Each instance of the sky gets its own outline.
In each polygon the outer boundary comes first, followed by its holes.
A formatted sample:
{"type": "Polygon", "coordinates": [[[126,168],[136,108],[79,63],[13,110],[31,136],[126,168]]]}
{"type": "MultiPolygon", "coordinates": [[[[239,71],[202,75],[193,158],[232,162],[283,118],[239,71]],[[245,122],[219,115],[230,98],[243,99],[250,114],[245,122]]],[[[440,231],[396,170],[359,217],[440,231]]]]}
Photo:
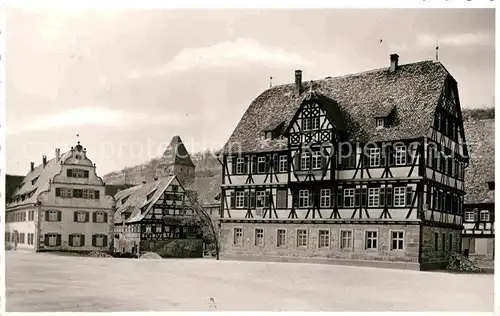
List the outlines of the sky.
{"type": "Polygon", "coordinates": [[[293,83],[295,69],[303,70],[303,80],[314,80],[389,66],[389,54],[399,53],[400,64],[436,59],[435,45],[439,41],[439,59],[458,82],[462,108],[474,108],[494,105],[494,11],[490,9],[378,9],[264,10],[96,9],[38,9],[8,10],[6,28],[6,170],[8,174],[26,175],[31,160],[40,165],[43,155],[53,158],[57,147],[66,152],[79,141],[87,150],[88,157],[96,164],[98,175],[143,163],[163,152],[173,136],[180,135],[190,153],[209,148],[220,149],[227,140],[252,100],[269,87],[271,75],[273,85],[293,83]]]}

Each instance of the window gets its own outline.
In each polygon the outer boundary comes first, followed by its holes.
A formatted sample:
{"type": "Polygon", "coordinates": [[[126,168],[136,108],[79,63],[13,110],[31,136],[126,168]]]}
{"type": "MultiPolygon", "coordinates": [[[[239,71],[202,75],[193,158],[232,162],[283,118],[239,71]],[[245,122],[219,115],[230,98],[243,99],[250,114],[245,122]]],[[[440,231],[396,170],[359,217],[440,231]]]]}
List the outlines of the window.
{"type": "Polygon", "coordinates": [[[480,213],[480,221],[488,221],[490,220],[490,216],[488,215],[490,215],[488,210],[481,210],[480,213]]]}
{"type": "Polygon", "coordinates": [[[380,164],[380,148],[370,148],[369,162],[369,166],[372,167],[378,167],[380,164]]]}
{"type": "Polygon", "coordinates": [[[234,245],[242,245],[243,241],[242,230],[242,228],[234,228],[234,242],[233,240],[234,245]]]}
{"type": "Polygon", "coordinates": [[[376,128],[383,128],[385,126],[385,122],[384,118],[377,118],[376,121],[376,128]]]}
{"type": "Polygon", "coordinates": [[[279,172],[287,172],[287,156],[285,155],[281,155],[279,158],[279,172]]]}
{"type": "Polygon", "coordinates": [[[310,193],[309,190],[300,190],[299,193],[299,207],[302,208],[309,207],[310,205],[310,201],[309,197],[310,193]]]}
{"type": "Polygon", "coordinates": [[[368,191],[368,206],[371,207],[378,207],[379,205],[379,199],[380,189],[378,188],[369,188],[368,191]]]}
{"type": "Polygon", "coordinates": [[[329,248],[330,246],[330,231],[328,230],[319,230],[319,234],[318,245],[319,248],[329,248]]]}
{"type": "MultiPolygon", "coordinates": [[[[151,233],[152,231],[152,226],[150,224],[146,224],[145,227],[145,233],[151,233]]],[[[130,228],[128,227],[127,227],[128,229],[130,228]]]]}
{"type": "Polygon", "coordinates": [[[78,247],[82,246],[81,243],[81,235],[74,235],[70,236],[70,245],[74,247],[78,247]]]}
{"type": "Polygon", "coordinates": [[[287,205],[288,193],[287,189],[278,189],[277,192],[277,199],[276,207],[279,208],[287,208],[287,205]]]}
{"type": "Polygon", "coordinates": [[[402,145],[397,145],[395,151],[395,164],[398,165],[405,165],[406,163],[406,147],[402,145]]]}
{"type": "Polygon", "coordinates": [[[434,233],[434,250],[437,251],[439,250],[439,235],[438,233],[434,233]]]}
{"type": "Polygon", "coordinates": [[[256,194],[256,205],[258,208],[262,207],[267,206],[265,202],[266,202],[266,191],[257,191],[256,194]]]}
{"type": "Polygon", "coordinates": [[[237,158],[236,161],[236,174],[243,174],[244,172],[244,158],[237,158]]]}
{"type": "Polygon", "coordinates": [[[94,199],[94,190],[83,190],[83,198],[92,199],[94,199]]]}
{"type": "Polygon", "coordinates": [[[255,245],[258,246],[263,246],[264,244],[264,233],[263,229],[259,228],[256,228],[258,229],[255,229],[255,245]]]}
{"type": "Polygon", "coordinates": [[[318,151],[314,151],[312,157],[312,169],[314,170],[318,170],[322,168],[322,157],[321,152],[318,151]]]}
{"type": "Polygon", "coordinates": [[[34,178],[31,182],[33,186],[34,184],[35,186],[35,184],[39,177],[34,178]]]}
{"type": "Polygon", "coordinates": [[[282,247],[286,246],[286,230],[284,229],[278,229],[277,232],[277,247],[282,247]]]}
{"type": "Polygon", "coordinates": [[[405,187],[394,187],[394,206],[397,207],[405,206],[405,187]]]}
{"type": "Polygon", "coordinates": [[[475,212],[473,210],[469,210],[465,212],[465,221],[474,221],[475,219],[475,212]]]}
{"type": "Polygon", "coordinates": [[[297,232],[297,247],[306,247],[307,245],[307,231],[304,229],[298,229],[297,232]]]}
{"type": "Polygon", "coordinates": [[[344,207],[352,207],[354,206],[355,198],[355,189],[350,188],[348,189],[344,189],[344,207]]]}
{"type": "Polygon", "coordinates": [[[301,156],[301,170],[309,170],[311,166],[311,157],[309,153],[307,152],[303,152],[301,156]]]}
{"type": "Polygon", "coordinates": [[[377,249],[377,231],[366,231],[365,234],[365,249],[377,249]]]}
{"type": "Polygon", "coordinates": [[[68,177],[79,178],[88,178],[89,176],[89,172],[88,170],[76,169],[68,169],[67,171],[67,175],[68,177]]]}
{"type": "Polygon", "coordinates": [[[315,130],[320,129],[320,117],[315,117],[311,118],[311,129],[315,130]]]}
{"type": "Polygon", "coordinates": [[[71,198],[72,196],[72,191],[71,189],[61,188],[60,191],[60,196],[63,198],[71,198]]]}
{"type": "Polygon", "coordinates": [[[309,118],[303,118],[302,121],[302,130],[306,131],[311,129],[311,119],[309,118]]]}
{"type": "Polygon", "coordinates": [[[446,249],[446,239],[445,235],[446,237],[445,233],[442,233],[442,241],[441,239],[442,245],[442,251],[445,251],[446,249]]]}
{"type": "Polygon", "coordinates": [[[320,207],[324,207],[325,208],[330,207],[331,203],[331,190],[329,189],[321,189],[320,194],[320,207]]]}
{"type": "Polygon", "coordinates": [[[243,208],[244,206],[244,200],[245,200],[244,196],[244,192],[242,191],[236,191],[236,208],[243,208]]]}
{"type": "Polygon", "coordinates": [[[48,246],[56,246],[57,244],[58,235],[56,234],[49,234],[45,236],[48,238],[48,246]]]}
{"type": "Polygon", "coordinates": [[[95,215],[95,222],[100,223],[104,223],[105,221],[105,213],[103,212],[96,212],[95,215]]]}
{"type": "Polygon", "coordinates": [[[266,172],[265,168],[266,164],[266,157],[258,157],[257,164],[257,173],[264,173],[266,172]]]}
{"type": "Polygon", "coordinates": [[[93,238],[95,238],[95,246],[98,247],[103,247],[104,245],[104,236],[102,235],[97,235],[93,238]]]}
{"type": "Polygon", "coordinates": [[[341,235],[340,248],[343,249],[348,249],[352,248],[352,231],[342,230],[341,231],[341,235]]]}
{"type": "Polygon", "coordinates": [[[392,231],[391,234],[391,250],[403,250],[404,242],[404,232],[400,231],[392,231]]]}
{"type": "Polygon", "coordinates": [[[58,221],[58,211],[56,210],[51,210],[46,212],[48,212],[48,221],[58,221]]]}
{"type": "Polygon", "coordinates": [[[450,233],[449,236],[449,250],[452,251],[453,249],[453,234],[450,233]]]}
{"type": "Polygon", "coordinates": [[[19,242],[20,244],[24,244],[25,242],[25,233],[20,233],[19,236],[19,242]]]}

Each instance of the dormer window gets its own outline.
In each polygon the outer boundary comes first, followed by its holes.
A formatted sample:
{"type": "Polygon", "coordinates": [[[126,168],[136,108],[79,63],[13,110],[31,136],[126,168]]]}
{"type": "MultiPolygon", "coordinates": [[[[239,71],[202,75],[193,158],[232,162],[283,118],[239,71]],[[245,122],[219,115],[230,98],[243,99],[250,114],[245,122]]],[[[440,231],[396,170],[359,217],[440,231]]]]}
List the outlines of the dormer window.
{"type": "Polygon", "coordinates": [[[488,188],[491,192],[491,190],[495,190],[494,185],[494,181],[489,181],[488,184],[488,188]]]}
{"type": "Polygon", "coordinates": [[[268,131],[264,133],[265,140],[266,139],[272,139],[272,132],[270,131],[268,131]]]}
{"type": "Polygon", "coordinates": [[[34,178],[31,182],[33,186],[34,185],[38,179],[40,177],[38,177],[34,178]]]}
{"type": "Polygon", "coordinates": [[[147,200],[150,200],[156,191],[155,189],[154,191],[148,194],[147,196],[147,200]]]}
{"type": "Polygon", "coordinates": [[[379,129],[385,127],[385,118],[376,118],[376,128],[379,129]]]}

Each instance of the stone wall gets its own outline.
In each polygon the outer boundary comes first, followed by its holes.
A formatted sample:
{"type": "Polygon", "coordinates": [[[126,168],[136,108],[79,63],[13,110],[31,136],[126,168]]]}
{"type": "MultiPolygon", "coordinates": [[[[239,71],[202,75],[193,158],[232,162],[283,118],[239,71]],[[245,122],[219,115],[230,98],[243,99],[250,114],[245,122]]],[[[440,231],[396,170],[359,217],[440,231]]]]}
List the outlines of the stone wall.
{"type": "Polygon", "coordinates": [[[203,243],[202,239],[170,239],[172,240],[156,241],[152,241],[144,240],[140,242],[140,252],[154,252],[164,258],[188,258],[188,257],[192,258],[203,257],[203,243]]]}
{"type": "Polygon", "coordinates": [[[460,230],[438,227],[422,226],[422,243],[421,266],[422,269],[431,269],[444,268],[447,266],[450,254],[454,252],[460,252],[460,236],[461,232],[460,230]],[[450,249],[450,234],[452,237],[452,244],[450,249]],[[443,232],[445,235],[445,240],[443,244],[443,232]],[[435,234],[437,234],[437,244],[436,246],[435,234]]]}
{"type": "Polygon", "coordinates": [[[419,240],[419,225],[375,224],[287,224],[265,223],[240,223],[222,222],[221,227],[221,255],[237,255],[271,256],[288,257],[319,258],[386,261],[399,262],[412,262],[418,264],[419,240]],[[391,250],[390,243],[390,234],[392,230],[404,231],[404,250],[391,250]],[[340,249],[340,230],[351,230],[353,234],[353,247],[349,249],[340,249]],[[365,234],[367,230],[378,232],[377,249],[365,249],[365,234]],[[319,229],[330,230],[330,247],[318,248],[318,241],[319,229]],[[297,229],[306,229],[308,237],[306,247],[297,247],[296,241],[297,237],[297,229]],[[255,228],[264,228],[264,243],[261,247],[255,245],[255,228]],[[286,229],[286,246],[277,247],[277,229],[286,229]],[[243,228],[243,245],[234,245],[234,228],[243,228]]]}

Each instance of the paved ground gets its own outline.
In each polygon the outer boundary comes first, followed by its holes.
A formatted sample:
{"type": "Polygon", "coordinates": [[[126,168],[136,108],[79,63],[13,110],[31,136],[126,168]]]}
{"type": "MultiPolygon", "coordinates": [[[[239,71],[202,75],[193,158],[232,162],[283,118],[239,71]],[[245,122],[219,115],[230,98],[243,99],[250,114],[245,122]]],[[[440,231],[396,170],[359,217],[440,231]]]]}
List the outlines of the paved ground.
{"type": "Polygon", "coordinates": [[[242,311],[371,311],[493,311],[493,275],[475,275],[442,273],[306,264],[221,261],[206,259],[151,260],[71,257],[9,251],[6,254],[6,277],[7,311],[164,311],[173,310],[182,311],[227,310],[242,311]]]}

